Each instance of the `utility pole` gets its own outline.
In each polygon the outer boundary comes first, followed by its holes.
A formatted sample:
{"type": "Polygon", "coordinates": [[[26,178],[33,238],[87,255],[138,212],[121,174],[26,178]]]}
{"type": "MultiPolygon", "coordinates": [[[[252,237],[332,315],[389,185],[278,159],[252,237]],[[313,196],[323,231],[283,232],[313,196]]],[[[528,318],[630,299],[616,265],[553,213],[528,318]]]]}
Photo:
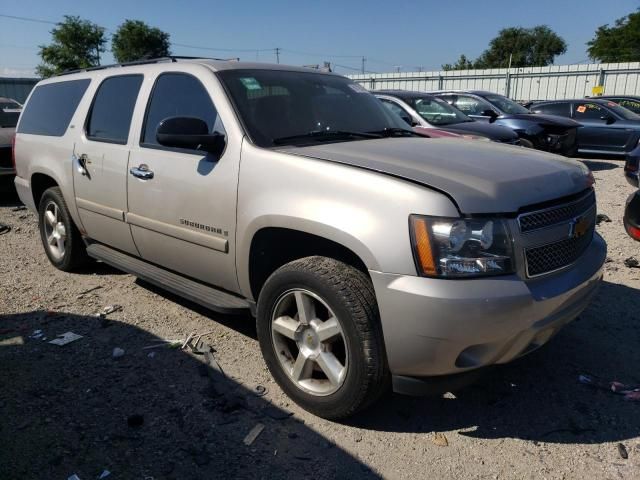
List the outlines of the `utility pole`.
{"type": "Polygon", "coordinates": [[[278,48],[275,48],[276,59],[278,64],[280,63],[280,52],[281,48],[277,47],[278,48]]]}
{"type": "Polygon", "coordinates": [[[363,74],[365,74],[365,66],[366,58],[364,56],[362,57],[361,72],[363,74]]]}

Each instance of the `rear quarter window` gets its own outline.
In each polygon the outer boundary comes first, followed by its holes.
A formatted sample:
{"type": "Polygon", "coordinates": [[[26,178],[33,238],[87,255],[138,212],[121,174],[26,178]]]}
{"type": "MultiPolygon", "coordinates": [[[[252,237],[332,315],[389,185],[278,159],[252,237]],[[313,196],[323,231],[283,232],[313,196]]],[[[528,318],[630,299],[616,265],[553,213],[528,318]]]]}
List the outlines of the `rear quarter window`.
{"type": "Polygon", "coordinates": [[[90,79],[82,79],[58,82],[36,87],[23,111],[18,127],[18,133],[52,136],[63,136],[90,82],[90,79]]]}
{"type": "Polygon", "coordinates": [[[567,103],[562,103],[544,104],[540,106],[534,105],[529,109],[535,113],[554,115],[566,117],[571,117],[570,103],[566,102],[567,103]]]}

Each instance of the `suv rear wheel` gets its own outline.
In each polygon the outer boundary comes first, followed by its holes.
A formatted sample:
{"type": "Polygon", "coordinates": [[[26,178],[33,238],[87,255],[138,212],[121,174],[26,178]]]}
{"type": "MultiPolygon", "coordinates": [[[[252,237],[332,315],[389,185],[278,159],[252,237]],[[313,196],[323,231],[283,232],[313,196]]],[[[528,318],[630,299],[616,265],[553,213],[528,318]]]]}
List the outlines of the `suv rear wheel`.
{"type": "Polygon", "coordinates": [[[79,232],[72,220],[62,193],[59,187],[51,187],[44,192],[39,202],[39,228],[44,249],[51,263],[57,268],[63,271],[71,271],[85,264],[88,260],[86,249],[79,232]]]}
{"type": "Polygon", "coordinates": [[[333,259],[315,256],[296,260],[281,267],[269,277],[260,294],[257,313],[257,328],[261,349],[269,370],[284,392],[303,408],[321,417],[332,419],[344,418],[365,407],[378,398],[388,384],[388,373],[378,310],[372,284],[365,274],[348,265],[333,259]]]}

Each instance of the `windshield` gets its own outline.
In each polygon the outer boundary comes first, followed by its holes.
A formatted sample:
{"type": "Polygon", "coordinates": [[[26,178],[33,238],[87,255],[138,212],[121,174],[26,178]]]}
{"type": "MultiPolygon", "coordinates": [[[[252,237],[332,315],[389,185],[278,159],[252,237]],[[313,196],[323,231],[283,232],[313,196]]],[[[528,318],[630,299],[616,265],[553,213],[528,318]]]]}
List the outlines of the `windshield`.
{"type": "Polygon", "coordinates": [[[262,147],[271,147],[279,145],[333,141],[356,141],[379,137],[365,134],[400,128],[408,130],[402,121],[387,111],[378,99],[361,86],[344,77],[319,73],[253,69],[249,70],[230,70],[219,72],[219,76],[226,87],[248,133],[254,143],[262,147]],[[350,135],[345,132],[355,133],[350,135]]]}
{"type": "Polygon", "coordinates": [[[474,121],[460,111],[453,107],[443,100],[430,97],[423,98],[413,98],[409,100],[410,104],[418,114],[430,124],[438,126],[451,125],[465,122],[474,121]]]}
{"type": "Polygon", "coordinates": [[[484,98],[498,108],[503,112],[509,114],[530,114],[531,112],[527,109],[519,104],[508,98],[504,96],[496,94],[488,94],[483,96],[484,98]]]}
{"type": "Polygon", "coordinates": [[[613,111],[625,120],[640,121],[640,116],[632,111],[614,102],[611,101],[607,102],[607,107],[613,111]]]}

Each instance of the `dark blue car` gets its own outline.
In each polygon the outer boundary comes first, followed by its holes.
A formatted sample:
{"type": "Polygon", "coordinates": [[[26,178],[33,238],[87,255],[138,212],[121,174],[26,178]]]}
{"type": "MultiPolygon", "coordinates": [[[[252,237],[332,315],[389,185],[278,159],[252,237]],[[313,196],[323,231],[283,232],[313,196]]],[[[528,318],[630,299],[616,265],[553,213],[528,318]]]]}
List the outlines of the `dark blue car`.
{"type": "Polygon", "coordinates": [[[579,124],[570,119],[549,115],[534,114],[523,106],[502,95],[490,92],[477,90],[461,90],[457,91],[444,91],[432,92],[432,94],[439,96],[472,118],[509,128],[518,134],[521,145],[564,155],[571,156],[575,154],[577,149],[576,137],[579,124]]]}
{"type": "Polygon", "coordinates": [[[588,155],[602,155],[619,157],[626,161],[625,173],[631,185],[638,186],[638,167],[640,159],[640,115],[620,106],[612,100],[604,99],[588,98],[590,99],[548,101],[533,104],[530,109],[535,112],[558,115],[573,119],[583,125],[578,131],[578,153],[588,155]]]}

